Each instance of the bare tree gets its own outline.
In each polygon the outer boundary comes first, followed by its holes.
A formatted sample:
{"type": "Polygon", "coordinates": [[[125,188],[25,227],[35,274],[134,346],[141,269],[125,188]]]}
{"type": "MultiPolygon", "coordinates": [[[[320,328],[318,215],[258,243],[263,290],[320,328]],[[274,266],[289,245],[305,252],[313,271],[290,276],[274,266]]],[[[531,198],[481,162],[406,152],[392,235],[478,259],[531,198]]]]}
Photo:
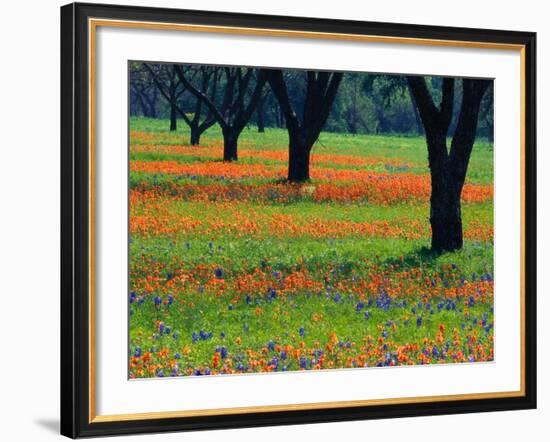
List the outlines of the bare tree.
{"type": "Polygon", "coordinates": [[[157,118],[158,96],[158,91],[149,72],[143,69],[139,63],[132,63],[130,66],[130,95],[131,103],[137,104],[141,110],[141,114],[146,117],[153,118],[157,118]]]}
{"type": "MultiPolygon", "coordinates": [[[[182,105],[182,98],[186,91],[177,74],[177,65],[154,65],[144,64],[146,70],[151,74],[158,89],[170,105],[171,125],[171,130],[175,130],[175,121],[177,113],[190,128],[190,145],[198,145],[200,142],[200,136],[217,121],[208,109],[205,116],[202,100],[193,98],[194,104],[190,109],[185,109],[182,105]]],[[[212,95],[215,96],[220,75],[217,68],[206,66],[190,66],[186,69],[192,72],[192,77],[191,81],[197,81],[200,87],[207,91],[211,91],[212,95]]]]}
{"type": "Polygon", "coordinates": [[[269,83],[284,115],[289,136],[289,158],[288,181],[293,182],[301,182],[309,180],[310,176],[309,171],[311,150],[326,122],[343,76],[341,73],[306,71],[305,91],[303,101],[303,107],[302,118],[299,118],[291,102],[283,73],[281,69],[269,70],[269,83]]]}
{"type": "Polygon", "coordinates": [[[221,104],[217,103],[215,97],[208,95],[207,91],[196,88],[188,79],[182,66],[176,65],[176,72],[183,85],[199,100],[203,102],[221,127],[224,140],[224,161],[234,161],[238,159],[237,147],[238,137],[248,122],[261,96],[266,80],[266,72],[261,69],[234,67],[224,67],[225,82],[221,104]]]}
{"type": "Polygon", "coordinates": [[[423,77],[409,76],[408,81],[425,130],[431,179],[430,221],[432,229],[432,249],[437,252],[457,250],[463,248],[463,235],[461,213],[461,195],[469,161],[476,135],[480,105],[484,94],[490,84],[488,80],[462,79],[462,100],[456,127],[449,150],[447,146],[447,137],[453,115],[455,80],[451,78],[444,78],[442,84],[442,96],[440,106],[436,106],[423,77]]]}

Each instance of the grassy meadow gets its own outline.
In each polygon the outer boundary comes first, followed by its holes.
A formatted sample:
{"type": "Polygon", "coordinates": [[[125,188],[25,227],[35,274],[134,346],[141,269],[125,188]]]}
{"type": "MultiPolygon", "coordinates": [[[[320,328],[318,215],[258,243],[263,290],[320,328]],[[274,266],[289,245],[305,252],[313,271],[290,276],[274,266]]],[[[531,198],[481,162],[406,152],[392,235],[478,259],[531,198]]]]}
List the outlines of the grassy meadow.
{"type": "Polygon", "coordinates": [[[475,144],[462,197],[465,246],[462,251],[436,256],[429,251],[430,239],[429,213],[430,181],[424,137],[349,135],[323,132],[312,151],[311,182],[301,185],[286,184],[288,135],[285,129],[268,129],[260,134],[254,126],[245,129],[239,140],[239,162],[222,163],[223,147],[221,132],[215,125],[202,136],[200,146],[189,146],[189,130],[181,121],[177,131],[170,133],[168,120],[130,118],[130,213],[129,374],[131,378],[264,372],[338,368],[489,361],[493,358],[493,146],[483,141],[475,144]]]}

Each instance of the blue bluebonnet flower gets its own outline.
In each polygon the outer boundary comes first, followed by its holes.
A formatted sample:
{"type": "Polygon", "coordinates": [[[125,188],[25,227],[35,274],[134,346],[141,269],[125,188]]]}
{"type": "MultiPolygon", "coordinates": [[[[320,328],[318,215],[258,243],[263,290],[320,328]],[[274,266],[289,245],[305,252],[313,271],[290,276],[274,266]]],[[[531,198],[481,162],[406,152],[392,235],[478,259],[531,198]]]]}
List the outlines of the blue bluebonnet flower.
{"type": "Polygon", "coordinates": [[[225,346],[222,346],[221,349],[220,355],[222,359],[225,359],[227,357],[228,353],[228,352],[225,346]]]}
{"type": "Polygon", "coordinates": [[[135,291],[134,293],[133,290],[130,294],[129,302],[132,303],[135,301],[136,297],[135,291]]]}
{"type": "Polygon", "coordinates": [[[368,320],[370,316],[370,314],[368,310],[364,312],[364,317],[366,317],[364,318],[368,320]]]}
{"type": "Polygon", "coordinates": [[[275,347],[275,343],[271,340],[270,340],[267,345],[268,349],[271,351],[273,351],[275,347]]]}
{"type": "Polygon", "coordinates": [[[161,297],[157,295],[154,299],[154,303],[156,308],[159,308],[162,303],[162,299],[161,297]]]}
{"type": "Polygon", "coordinates": [[[299,329],[299,333],[302,338],[305,334],[305,332],[304,327],[300,327],[299,329]]]}
{"type": "Polygon", "coordinates": [[[269,290],[268,300],[269,299],[271,300],[276,298],[277,297],[277,293],[275,289],[271,288],[269,290]]]}
{"type": "Polygon", "coordinates": [[[417,319],[417,325],[419,328],[422,324],[422,316],[418,316],[417,319]]]}
{"type": "Polygon", "coordinates": [[[174,300],[173,296],[170,293],[168,296],[168,305],[172,305],[172,304],[174,300]]]}
{"type": "Polygon", "coordinates": [[[134,357],[141,357],[141,349],[138,345],[135,349],[134,353],[134,357]]]}
{"type": "Polygon", "coordinates": [[[216,278],[221,279],[223,278],[223,273],[224,275],[223,269],[218,267],[218,268],[215,269],[215,274],[216,278]]]}

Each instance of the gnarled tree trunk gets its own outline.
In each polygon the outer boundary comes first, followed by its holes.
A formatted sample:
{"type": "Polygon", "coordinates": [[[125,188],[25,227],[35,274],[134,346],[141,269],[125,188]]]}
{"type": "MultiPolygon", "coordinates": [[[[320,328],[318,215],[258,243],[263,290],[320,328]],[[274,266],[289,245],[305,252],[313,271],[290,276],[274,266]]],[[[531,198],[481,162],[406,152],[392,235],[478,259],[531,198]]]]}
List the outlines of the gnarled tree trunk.
{"type": "Polygon", "coordinates": [[[170,131],[176,131],[177,129],[177,109],[175,105],[171,103],[170,106],[170,131]]]}
{"type": "Polygon", "coordinates": [[[268,81],[283,113],[289,136],[289,158],[288,181],[298,183],[309,180],[310,158],[311,150],[326,122],[343,76],[341,73],[306,71],[306,89],[302,122],[298,117],[291,104],[283,74],[280,69],[269,70],[268,81]]]}
{"type": "Polygon", "coordinates": [[[310,154],[312,145],[308,144],[305,136],[299,128],[293,131],[289,130],[289,156],[288,181],[293,182],[302,182],[310,180],[310,154]]]}
{"type": "Polygon", "coordinates": [[[488,80],[463,79],[463,96],[458,120],[449,151],[447,147],[447,135],[451,123],[454,103],[454,79],[448,78],[443,79],[442,100],[439,108],[434,104],[424,78],[410,76],[408,82],[425,129],[431,180],[430,221],[432,232],[432,249],[437,252],[452,251],[463,248],[463,234],[461,212],[461,195],[465,180],[468,165],[475,139],[481,100],[490,83],[488,80]]]}
{"type": "Polygon", "coordinates": [[[233,127],[228,127],[223,129],[224,151],[223,155],[223,160],[228,162],[233,161],[238,161],[237,142],[240,132],[237,132],[233,127]]]}

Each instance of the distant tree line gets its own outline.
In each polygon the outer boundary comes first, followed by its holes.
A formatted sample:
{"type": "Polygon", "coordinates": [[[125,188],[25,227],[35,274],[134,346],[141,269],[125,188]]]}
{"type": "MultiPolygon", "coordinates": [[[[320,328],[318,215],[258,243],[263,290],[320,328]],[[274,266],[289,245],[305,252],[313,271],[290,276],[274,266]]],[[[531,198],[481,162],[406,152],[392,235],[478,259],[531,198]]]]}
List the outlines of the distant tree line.
{"type": "MultiPolygon", "coordinates": [[[[420,135],[424,133],[420,117],[405,76],[395,75],[346,72],[343,77],[323,131],[360,134],[420,135]]],[[[150,64],[134,62],[130,67],[131,84],[130,103],[130,114],[134,116],[179,119],[185,118],[170,104],[171,100],[166,98],[155,85],[154,80],[146,66],[160,74],[168,92],[170,85],[182,94],[177,97],[177,102],[185,114],[195,115],[198,104],[190,93],[184,93],[185,89],[176,78],[170,79],[170,73],[173,69],[170,64],[150,64]]],[[[284,114],[277,100],[270,89],[266,89],[258,101],[248,123],[256,126],[261,133],[267,128],[286,128],[284,114]]],[[[222,72],[226,68],[200,65],[176,65],[188,73],[189,82],[202,91],[206,82],[212,87],[217,84],[217,91],[211,91],[209,95],[220,99],[226,80],[222,72]],[[216,78],[211,72],[217,72],[216,78]]],[[[493,117],[493,92],[491,88],[483,99],[477,131],[477,136],[492,141],[494,128],[493,117]]],[[[299,84],[304,71],[292,70],[284,70],[291,100],[298,102],[303,92],[299,84]]],[[[427,86],[437,102],[441,97],[442,77],[427,77],[427,86]]],[[[457,122],[462,91],[462,82],[456,82],[456,105],[453,111],[452,133],[457,122]]],[[[207,108],[202,108],[202,118],[206,118],[207,108]]],[[[196,134],[202,132],[193,125],[196,134]]]]}
{"type": "Polygon", "coordinates": [[[155,118],[169,115],[171,131],[175,131],[180,120],[190,127],[190,145],[199,145],[202,133],[216,123],[222,130],[224,146],[223,161],[238,161],[238,139],[244,128],[252,123],[260,133],[267,127],[287,127],[289,143],[288,182],[297,183],[309,180],[311,150],[322,130],[348,133],[405,134],[425,134],[431,178],[430,220],[432,231],[432,249],[437,252],[457,250],[463,247],[463,236],[460,199],[472,148],[477,137],[485,136],[492,141],[493,127],[493,81],[480,79],[462,79],[397,75],[238,67],[224,67],[201,65],[160,64],[133,62],[130,66],[130,114],[155,118]]]}

